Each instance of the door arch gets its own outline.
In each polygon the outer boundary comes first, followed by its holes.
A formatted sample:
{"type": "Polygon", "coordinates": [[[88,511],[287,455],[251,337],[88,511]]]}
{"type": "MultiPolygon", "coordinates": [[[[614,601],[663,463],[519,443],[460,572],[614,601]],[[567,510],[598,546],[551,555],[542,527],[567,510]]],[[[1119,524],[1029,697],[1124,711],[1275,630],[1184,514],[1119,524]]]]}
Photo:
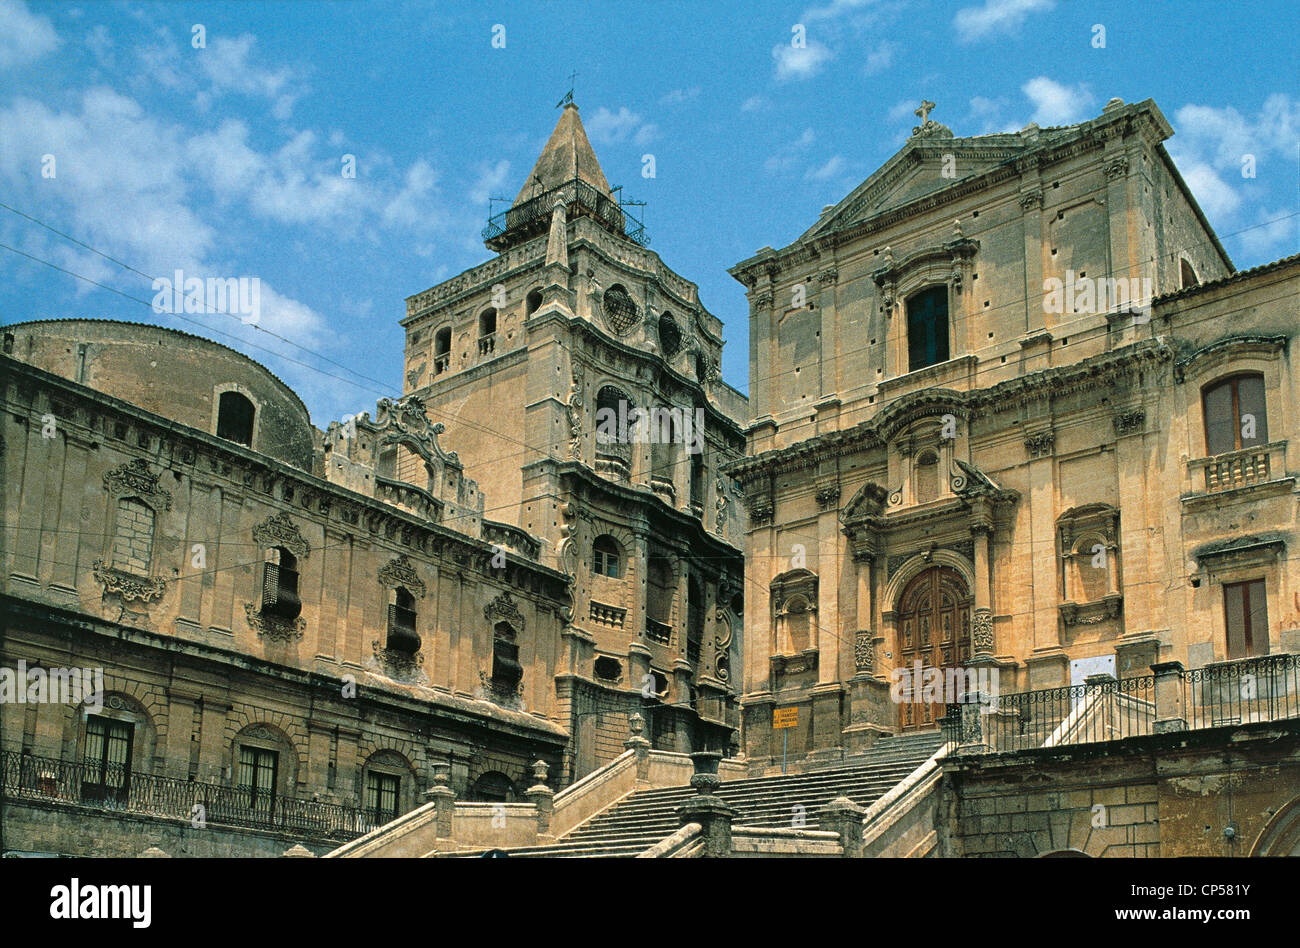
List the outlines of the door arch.
{"type": "MultiPolygon", "coordinates": [[[[932,668],[940,670],[962,666],[970,660],[972,654],[970,625],[971,597],[965,580],[957,570],[948,566],[934,566],[916,575],[906,586],[898,601],[897,644],[898,667],[906,669],[913,678],[918,660],[922,670],[932,668]]],[[[920,682],[913,681],[914,692],[910,698],[899,703],[899,729],[935,727],[947,711],[944,701],[934,703],[921,700],[920,682]]]]}

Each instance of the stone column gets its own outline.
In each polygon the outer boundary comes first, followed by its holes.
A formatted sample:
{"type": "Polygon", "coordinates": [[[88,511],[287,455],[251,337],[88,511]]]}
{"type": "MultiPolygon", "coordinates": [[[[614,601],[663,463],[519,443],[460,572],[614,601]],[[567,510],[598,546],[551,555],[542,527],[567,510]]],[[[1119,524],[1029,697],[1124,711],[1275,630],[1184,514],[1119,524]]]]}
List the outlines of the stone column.
{"type": "Polygon", "coordinates": [[[534,805],[537,811],[537,832],[539,836],[548,835],[553,808],[553,801],[554,793],[545,783],[549,769],[547,763],[539,759],[533,765],[535,784],[525,791],[525,799],[534,805]]]}
{"type": "Polygon", "coordinates": [[[701,825],[705,857],[724,858],[731,856],[732,847],[731,826],[738,812],[712,793],[722,783],[716,773],[722,756],[719,752],[705,751],[690,754],[696,769],[690,781],[698,795],[676,809],[680,825],[684,826],[692,822],[701,825]]]}
{"type": "Polygon", "coordinates": [[[1187,730],[1184,688],[1184,667],[1180,661],[1156,663],[1150,667],[1155,675],[1155,720],[1153,726],[1153,733],[1162,733],[1187,730]]]}
{"type": "Polygon", "coordinates": [[[975,662],[990,662],[995,655],[990,586],[990,548],[992,532],[992,520],[987,501],[980,500],[973,505],[971,531],[974,544],[974,565],[975,569],[974,608],[972,615],[972,657],[975,662]]]}

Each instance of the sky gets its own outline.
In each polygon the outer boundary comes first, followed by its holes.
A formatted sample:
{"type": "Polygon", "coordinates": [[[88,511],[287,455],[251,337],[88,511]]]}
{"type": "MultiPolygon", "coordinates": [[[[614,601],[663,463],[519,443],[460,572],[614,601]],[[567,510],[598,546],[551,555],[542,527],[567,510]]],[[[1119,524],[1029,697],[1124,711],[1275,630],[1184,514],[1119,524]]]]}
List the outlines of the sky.
{"type": "Polygon", "coordinates": [[[480,240],[492,197],[514,197],[559,117],[556,105],[570,87],[607,179],[644,206],[649,245],[676,271],[699,285],[702,303],[725,323],[724,379],[747,390],[747,308],[743,287],[725,271],[763,246],[786,246],[903,145],[923,97],[937,103],[931,117],[963,136],[1077,122],[1097,116],[1109,98],[1154,99],[1176,130],[1166,146],[1240,270],[1294,253],[1300,245],[1300,14],[1292,0],[1130,3],[1075,0],[827,0],[808,4],[772,2],[399,2],[46,3],[0,0],[0,310],[0,323],[78,315],[153,323],[202,334],[256,357],[301,394],[319,428],[401,392],[404,299],[492,257],[480,240]],[[260,318],[250,327],[236,314],[159,313],[153,279],[179,271],[186,276],[257,279],[260,318]]]}

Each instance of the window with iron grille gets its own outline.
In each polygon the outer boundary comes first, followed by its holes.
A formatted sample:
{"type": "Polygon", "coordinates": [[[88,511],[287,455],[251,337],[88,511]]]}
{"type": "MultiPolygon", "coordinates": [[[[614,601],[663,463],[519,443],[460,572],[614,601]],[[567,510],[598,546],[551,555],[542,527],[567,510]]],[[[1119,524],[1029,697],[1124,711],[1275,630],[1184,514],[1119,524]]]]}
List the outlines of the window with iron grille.
{"type": "Polygon", "coordinates": [[[414,608],[415,602],[413,595],[404,588],[399,587],[395,590],[394,601],[388,605],[388,634],[386,648],[413,655],[420,649],[420,638],[416,630],[416,621],[417,615],[414,608]]]}
{"type": "Polygon", "coordinates": [[[131,723],[114,720],[99,716],[89,716],[86,723],[86,737],[83,761],[84,767],[82,789],[83,797],[94,799],[124,799],[128,792],[134,727],[131,723]]]}
{"type": "Polygon", "coordinates": [[[246,793],[249,808],[255,812],[268,813],[273,809],[278,765],[278,753],[274,751],[255,747],[241,746],[238,787],[246,793]]]}
{"type": "Polygon", "coordinates": [[[265,563],[261,611],[265,614],[288,620],[296,619],[301,612],[301,602],[298,591],[299,581],[299,574],[296,568],[296,558],[285,549],[277,547],[268,552],[269,561],[265,563]]]}
{"type": "Polygon", "coordinates": [[[493,663],[492,680],[494,686],[509,691],[516,689],[522,680],[523,670],[519,660],[519,649],[515,639],[515,632],[508,623],[500,622],[495,626],[494,633],[493,663]]]}
{"type": "Polygon", "coordinates": [[[383,825],[396,818],[400,785],[400,777],[391,774],[372,772],[368,776],[365,806],[368,818],[376,825],[383,825]]]}
{"type": "Polygon", "coordinates": [[[1262,578],[1248,581],[1223,585],[1227,647],[1227,658],[1234,659],[1265,655],[1269,653],[1267,606],[1265,596],[1265,583],[1262,578]]]}

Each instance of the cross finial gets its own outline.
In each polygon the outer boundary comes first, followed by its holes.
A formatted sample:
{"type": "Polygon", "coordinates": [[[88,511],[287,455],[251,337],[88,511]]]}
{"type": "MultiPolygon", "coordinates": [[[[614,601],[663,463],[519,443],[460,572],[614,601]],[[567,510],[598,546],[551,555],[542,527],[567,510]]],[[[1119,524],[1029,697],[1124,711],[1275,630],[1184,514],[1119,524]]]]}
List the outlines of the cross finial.
{"type": "Polygon", "coordinates": [[[557,104],[556,109],[573,102],[574,98],[574,90],[577,73],[576,71],[570,74],[570,88],[560,102],[557,104]]]}
{"type": "Polygon", "coordinates": [[[924,125],[929,121],[928,116],[929,112],[936,107],[934,102],[923,99],[920,107],[913,112],[918,116],[924,125]]]}

